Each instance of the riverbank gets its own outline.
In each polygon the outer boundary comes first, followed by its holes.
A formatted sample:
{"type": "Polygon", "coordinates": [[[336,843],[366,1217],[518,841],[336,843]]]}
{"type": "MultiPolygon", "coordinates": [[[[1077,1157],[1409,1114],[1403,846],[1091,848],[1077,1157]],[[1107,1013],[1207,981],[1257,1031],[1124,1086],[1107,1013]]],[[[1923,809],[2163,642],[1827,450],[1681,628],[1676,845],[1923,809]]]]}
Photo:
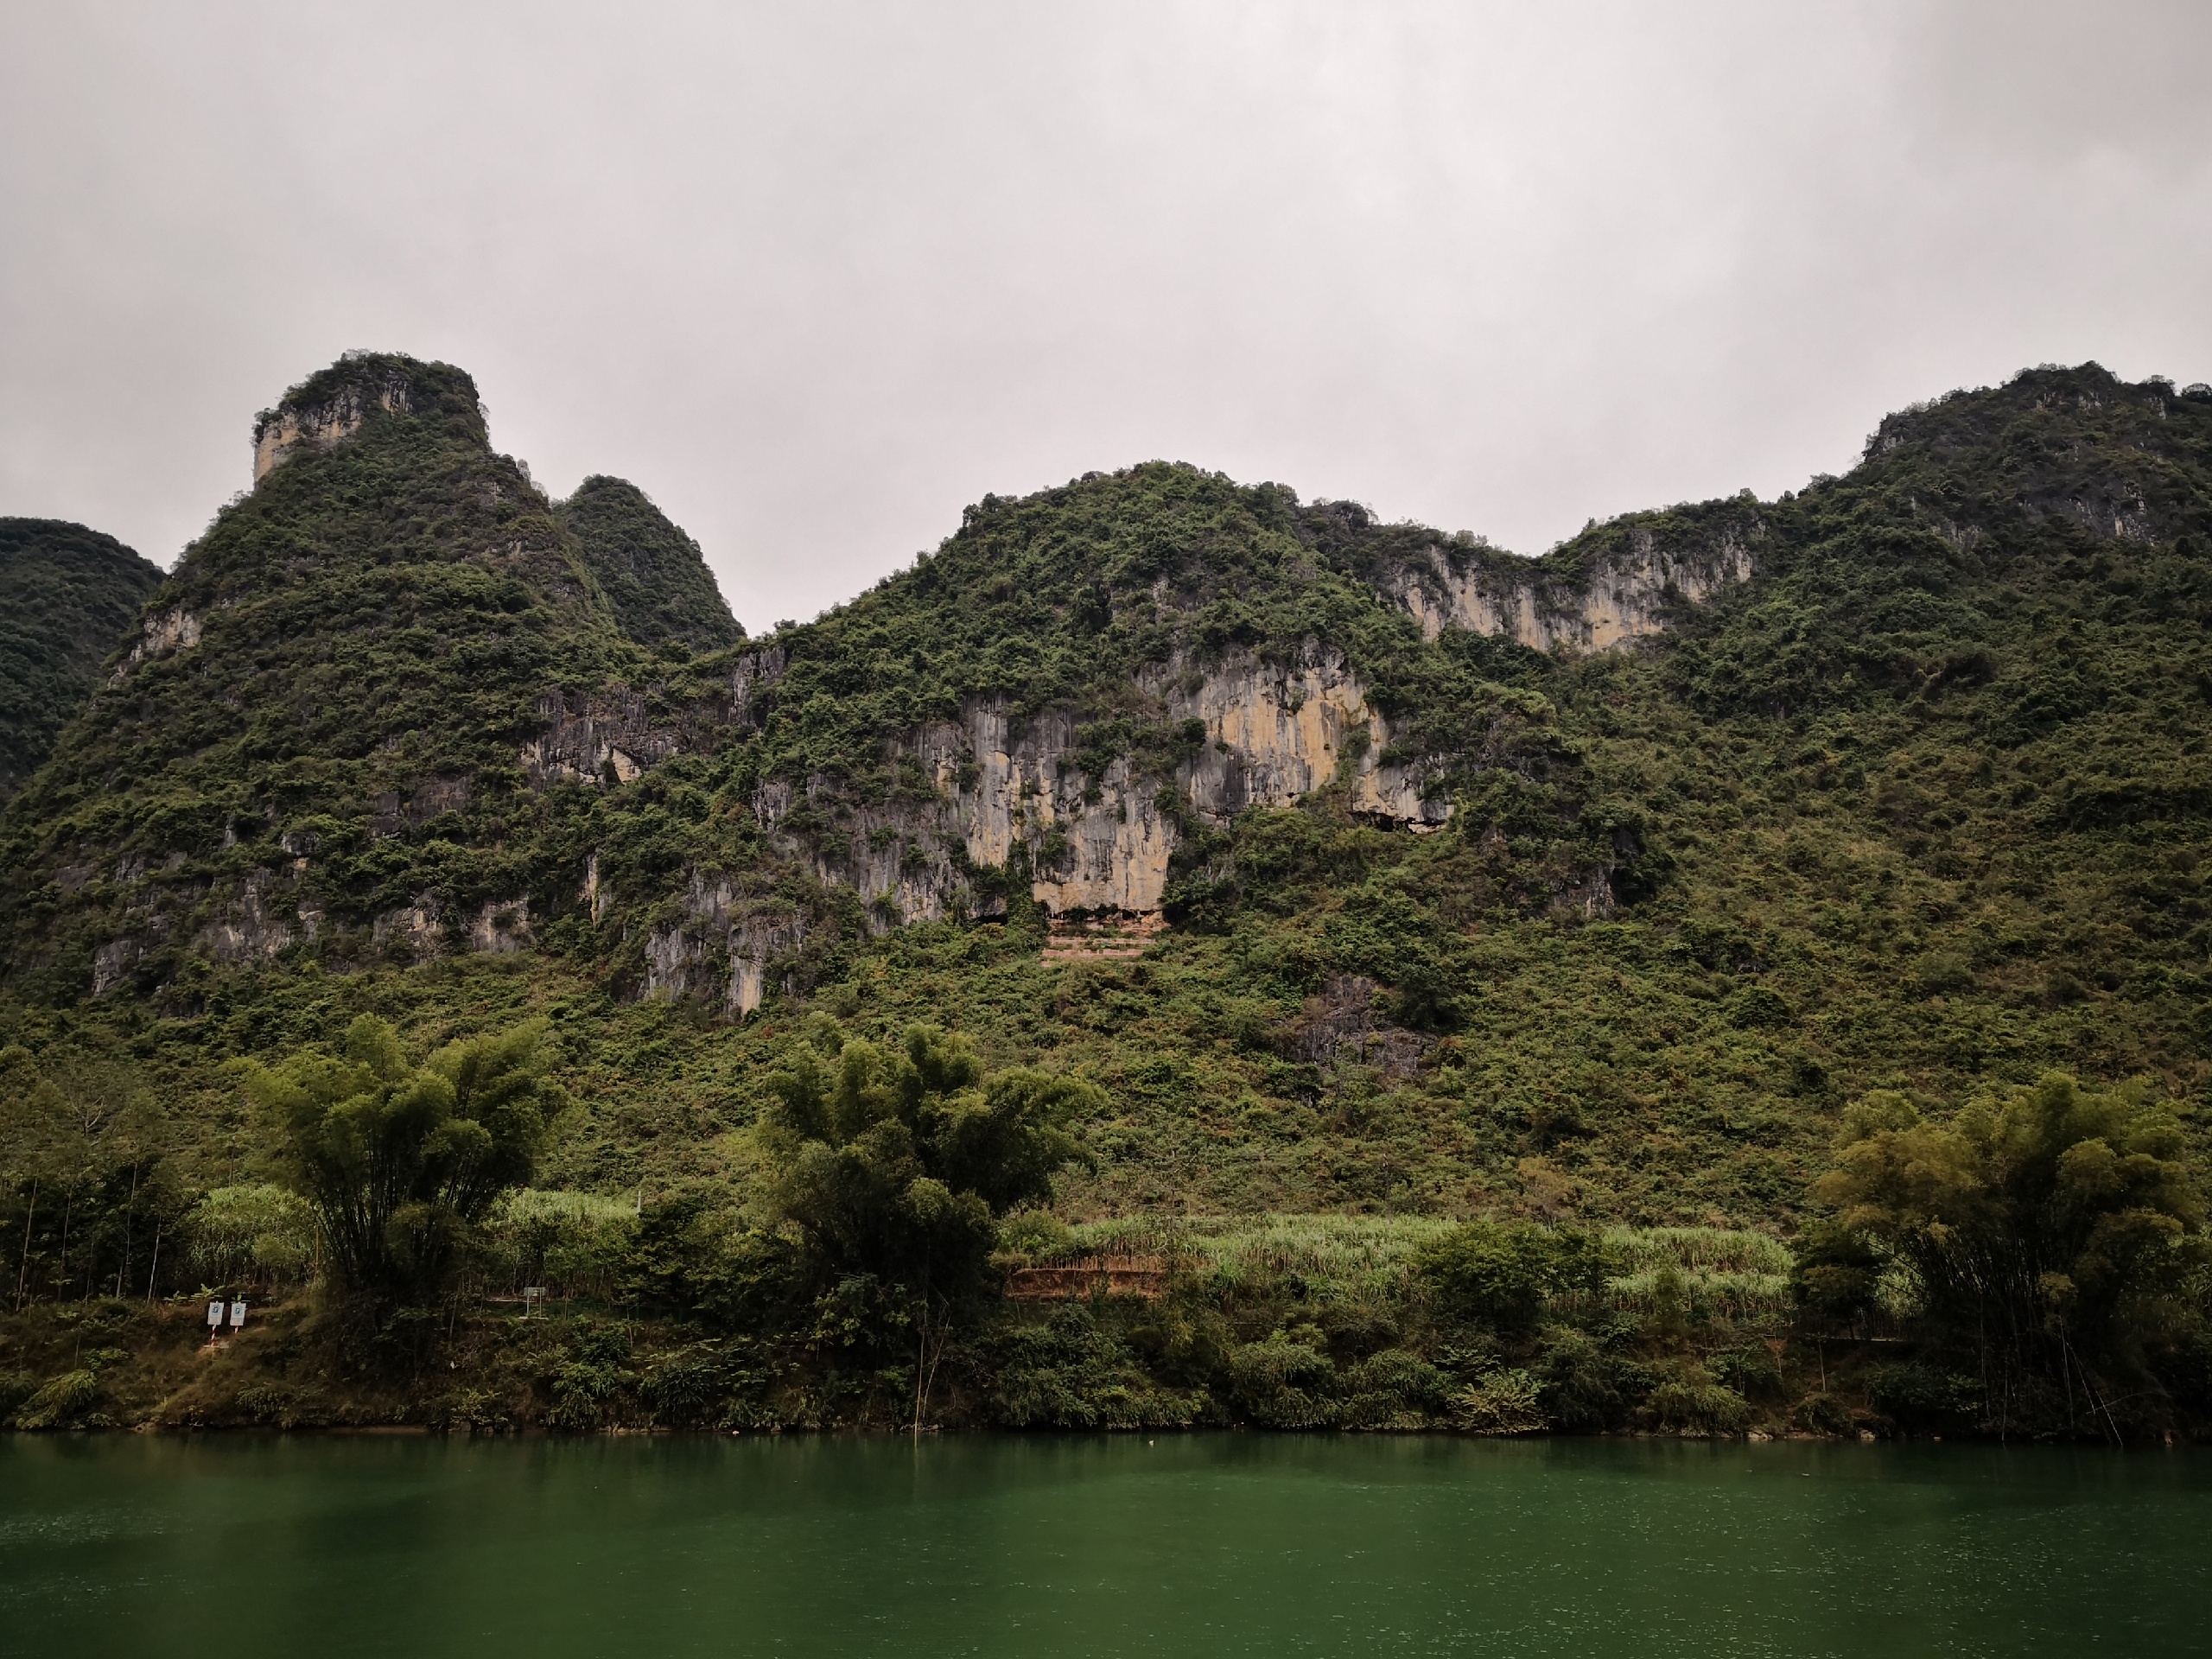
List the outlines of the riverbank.
{"type": "Polygon", "coordinates": [[[651,1313],[593,1288],[620,1284],[620,1274],[579,1249],[574,1281],[542,1301],[497,1291],[429,1308],[364,1313],[304,1286],[252,1302],[246,1328],[211,1345],[203,1320],[207,1293],[153,1303],[111,1299],[38,1306],[0,1318],[0,1421],[23,1429],[404,1429],[457,1433],[951,1428],[1159,1431],[1205,1428],[1783,1440],[1969,1437],[1979,1427],[1968,1386],[1882,1334],[1807,1331],[1796,1319],[1787,1290],[1788,1250],[1766,1236],[1705,1229],[1614,1230],[1598,1241],[1611,1270],[1600,1281],[1554,1291],[1517,1330],[1455,1322],[1414,1265],[1446,1224],[1421,1217],[1287,1217],[1060,1224],[1040,1216],[1008,1227],[999,1266],[1019,1298],[988,1306],[940,1346],[924,1389],[910,1361],[818,1325],[772,1337],[651,1313]]]}

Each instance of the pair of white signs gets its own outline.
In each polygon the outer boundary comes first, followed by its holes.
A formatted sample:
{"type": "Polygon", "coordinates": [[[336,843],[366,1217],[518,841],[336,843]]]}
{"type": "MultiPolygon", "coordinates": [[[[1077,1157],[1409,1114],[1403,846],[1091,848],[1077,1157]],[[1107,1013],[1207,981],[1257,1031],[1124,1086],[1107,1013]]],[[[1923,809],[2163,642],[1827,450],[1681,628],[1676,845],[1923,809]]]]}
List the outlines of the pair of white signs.
{"type": "MultiPolygon", "coordinates": [[[[219,1300],[209,1302],[206,1321],[212,1331],[224,1327],[226,1321],[226,1303],[219,1300]]],[[[232,1330],[241,1328],[246,1321],[247,1304],[243,1300],[236,1300],[227,1304],[228,1323],[232,1330]]]]}

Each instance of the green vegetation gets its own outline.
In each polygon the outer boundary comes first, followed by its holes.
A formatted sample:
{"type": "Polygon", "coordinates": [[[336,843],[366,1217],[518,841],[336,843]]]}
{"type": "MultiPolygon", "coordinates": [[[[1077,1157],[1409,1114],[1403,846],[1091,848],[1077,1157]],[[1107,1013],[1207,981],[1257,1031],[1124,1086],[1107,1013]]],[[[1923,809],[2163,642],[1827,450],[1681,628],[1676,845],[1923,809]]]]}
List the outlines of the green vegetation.
{"type": "Polygon", "coordinates": [[[507,1191],[525,1185],[554,1104],[536,1071],[539,1026],[448,1045],[419,1067],[410,1065],[397,1032],[382,1021],[364,1014],[348,1027],[340,1058],[303,1053],[272,1070],[245,1062],[244,1082],[247,1096],[276,1123],[281,1160],[296,1191],[310,1204],[332,1274],[343,1289],[432,1301],[442,1294],[467,1234],[507,1191]]]}
{"type": "Polygon", "coordinates": [[[101,668],[162,577],[158,569],[108,536],[60,521],[0,517],[0,801],[15,793],[49,756],[62,726],[81,709],[91,695],[101,668]]]}
{"type": "Polygon", "coordinates": [[[415,389],[329,449],[297,454],[219,518],[155,601],[201,626],[199,647],[148,642],[0,817],[7,1099],[0,1236],[19,1243],[7,1369],[45,1388],[61,1309],[102,1307],[118,1354],[156,1353],[163,1294],[253,1282],[290,1308],[223,1359],[238,1389],[284,1387],[251,1410],[211,1383],[167,1406],[154,1359],[112,1362],[39,1419],[512,1421],[1453,1424],[1470,1429],[2198,1434],[2212,1419],[2199,1213],[2211,1070],[2212,392],[2053,368],[1891,416],[1848,477],[1598,524],[1540,561],[1182,467],[1150,464],[975,508],[941,550],[817,621],[749,643],[702,633],[696,552],[629,486],[599,480],[558,507],[487,444],[467,378],[447,367],[358,359],[298,406],[397,375],[415,389]],[[282,1065],[366,1014],[424,1054],[539,1020],[542,1076],[566,1103],[532,1151],[439,1222],[435,1274],[341,1262],[322,1197],[227,1067],[282,1065]],[[1058,721],[1085,791],[1111,775],[1174,832],[1163,931],[1135,959],[1052,962],[1029,879],[1070,856],[1065,827],[1024,825],[1001,868],[930,825],[950,784],[918,760],[917,731],[965,721],[982,698],[1003,702],[1009,742],[1058,721]],[[1177,786],[1207,751],[1162,692],[1232,662],[1287,670],[1332,652],[1389,727],[1385,754],[1452,814],[1426,835],[1363,817],[1344,775],[1296,802],[1205,817],[1177,786]],[[1441,569],[1522,583],[1547,606],[1645,560],[1706,561],[1727,548],[1753,569],[1632,650],[1548,652],[1455,627],[1427,639],[1400,595],[1441,569]],[[311,1309],[350,1275],[446,1332],[442,1380],[391,1370],[425,1352],[416,1336],[345,1357],[311,1309]],[[997,1274],[1097,1257],[1158,1259],[1159,1299],[1000,1304],[997,1274]],[[951,892],[941,919],[901,924],[899,892],[951,892]],[[981,1175],[959,1136],[991,1125],[1000,1174],[981,1175]],[[555,1291],[558,1318],[504,1311],[527,1285],[555,1291]],[[274,1175],[324,1215],[303,1239],[274,1175]],[[763,1001],[736,1014],[741,944],[763,1001]]]}
{"type": "Polygon", "coordinates": [[[575,538],[583,563],[607,597],[619,624],[628,639],[652,650],[677,645],[696,652],[715,651],[743,641],[746,631],[734,620],[696,543],[659,511],[641,490],[620,479],[594,474],[558,507],[562,524],[575,538]]]}
{"type": "MultiPolygon", "coordinates": [[[[2212,1354],[2202,1306],[2209,1249],[2198,1184],[2176,1114],[2133,1084],[2101,1094],[2055,1073],[2035,1086],[1974,1101],[1948,1123],[1929,1123],[1905,1096],[1878,1091],[1850,1108],[1838,1168],[1822,1179],[1817,1195],[1838,1213],[1808,1262],[1827,1313],[1860,1314],[1873,1307],[1888,1274],[1899,1281],[1893,1294],[1922,1331],[1923,1351],[1968,1367],[1954,1411],[1966,1414],[1983,1394],[1996,1421],[2045,1421],[2063,1411],[2070,1427],[2110,1414],[2107,1396],[2120,1388],[2158,1389],[2159,1375],[2212,1354]]],[[[1908,1378],[1905,1399],[1923,1411],[1948,1395],[1908,1378]]]]}

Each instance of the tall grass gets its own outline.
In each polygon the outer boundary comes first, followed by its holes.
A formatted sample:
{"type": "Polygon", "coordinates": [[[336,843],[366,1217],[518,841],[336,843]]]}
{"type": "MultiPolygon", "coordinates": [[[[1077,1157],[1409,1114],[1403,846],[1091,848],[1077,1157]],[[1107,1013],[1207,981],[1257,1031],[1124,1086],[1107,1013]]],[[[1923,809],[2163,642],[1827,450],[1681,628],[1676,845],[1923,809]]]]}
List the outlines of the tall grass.
{"type": "Polygon", "coordinates": [[[1606,1296],[1616,1311],[1647,1316],[1662,1311],[1662,1304],[1672,1299],[1692,1319],[1718,1316],[1740,1322],[1781,1316],[1789,1311],[1788,1277],[1794,1259],[1786,1243],[1762,1233],[1708,1228],[1669,1227],[1645,1229],[1614,1228],[1605,1230],[1605,1244],[1616,1268],[1606,1286],[1606,1296]]]}
{"type": "MultiPolygon", "coordinates": [[[[1227,1217],[1128,1217],[1079,1224],[1039,1260],[1068,1261],[1098,1255],[1158,1255],[1202,1281],[1211,1295],[1262,1293],[1295,1277],[1310,1301],[1402,1297],[1412,1289],[1413,1258],[1421,1247],[1450,1231],[1456,1222],[1430,1216],[1267,1215],[1227,1217]]],[[[1793,1257],[1786,1243],[1763,1233],[1700,1227],[1611,1228],[1602,1233],[1612,1267],[1603,1304],[1613,1311],[1646,1317],[1674,1300],[1693,1318],[1723,1317],[1739,1321],[1777,1316],[1788,1310],[1787,1280],[1793,1257]]]]}

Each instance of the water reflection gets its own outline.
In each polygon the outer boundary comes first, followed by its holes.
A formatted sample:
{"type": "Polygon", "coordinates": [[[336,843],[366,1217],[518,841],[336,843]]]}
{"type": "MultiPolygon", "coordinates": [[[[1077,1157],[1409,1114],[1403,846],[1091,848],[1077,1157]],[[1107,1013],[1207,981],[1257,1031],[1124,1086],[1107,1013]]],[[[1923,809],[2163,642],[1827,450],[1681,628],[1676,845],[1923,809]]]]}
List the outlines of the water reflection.
{"type": "Polygon", "coordinates": [[[2212,1458],[1957,1447],[1213,1435],[1099,1438],[743,1438],[446,1442],[419,1439],[63,1437],[0,1439],[0,1623],[9,1655],[528,1655],[544,1659],[588,1655],[1878,1654],[2199,1652],[2212,1570],[2212,1458]]]}

